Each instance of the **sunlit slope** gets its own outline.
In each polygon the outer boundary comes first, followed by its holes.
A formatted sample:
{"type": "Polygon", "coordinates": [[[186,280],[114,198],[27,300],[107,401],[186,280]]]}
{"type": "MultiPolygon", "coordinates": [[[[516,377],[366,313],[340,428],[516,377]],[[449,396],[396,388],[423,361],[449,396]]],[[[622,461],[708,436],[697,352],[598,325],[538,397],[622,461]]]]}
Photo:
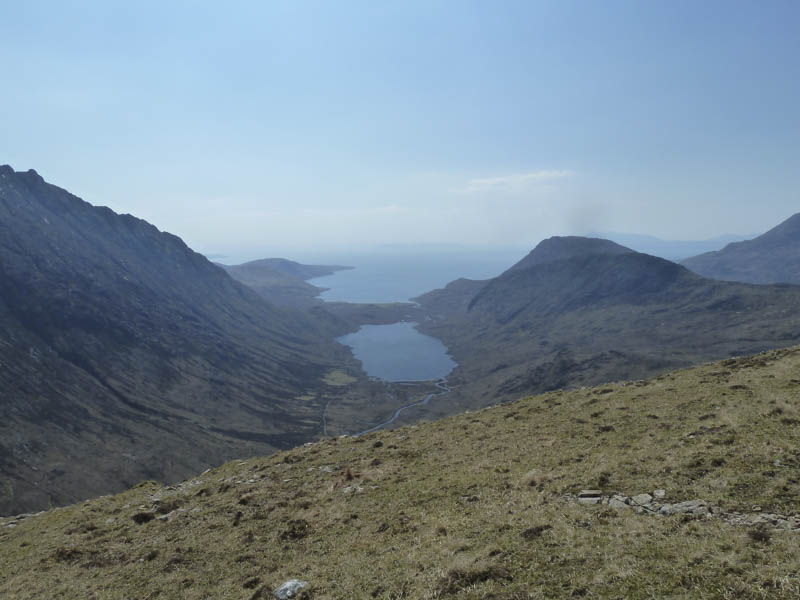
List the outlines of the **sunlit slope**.
{"type": "Polygon", "coordinates": [[[355,438],[332,439],[265,458],[229,463],[172,488],[145,483],[125,493],[18,520],[0,522],[0,595],[7,598],[270,598],[274,588],[292,577],[308,582],[307,594],[316,599],[353,598],[726,598],[796,598],[800,592],[800,532],[791,530],[800,523],[788,517],[800,511],[800,349],[794,348],[714,363],[641,381],[543,395],[436,422],[355,438]],[[575,498],[586,488],[627,496],[664,490],[663,504],[700,499],[710,514],[640,515],[633,508],[580,504],[575,498]],[[765,521],[750,527],[734,523],[765,521]]]}

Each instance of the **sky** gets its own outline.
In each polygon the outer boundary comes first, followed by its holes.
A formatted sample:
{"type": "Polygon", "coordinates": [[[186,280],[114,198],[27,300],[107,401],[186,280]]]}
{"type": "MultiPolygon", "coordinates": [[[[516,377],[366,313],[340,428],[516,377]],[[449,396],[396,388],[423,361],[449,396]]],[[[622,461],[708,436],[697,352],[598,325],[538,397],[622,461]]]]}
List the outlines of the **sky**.
{"type": "Polygon", "coordinates": [[[617,231],[684,240],[763,232],[800,209],[800,4],[795,1],[469,1],[364,1],[152,2],[0,0],[0,59],[0,161],[20,170],[36,169],[43,177],[92,203],[143,218],[207,254],[245,253],[293,256],[381,244],[505,246],[529,246],[549,235],[617,231]]]}

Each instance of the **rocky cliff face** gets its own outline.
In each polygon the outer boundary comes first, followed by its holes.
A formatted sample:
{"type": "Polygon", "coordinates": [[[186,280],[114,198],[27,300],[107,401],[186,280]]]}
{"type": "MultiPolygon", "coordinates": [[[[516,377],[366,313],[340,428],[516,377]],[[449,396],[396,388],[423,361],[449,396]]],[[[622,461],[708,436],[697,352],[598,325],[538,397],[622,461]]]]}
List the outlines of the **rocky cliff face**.
{"type": "Polygon", "coordinates": [[[800,284],[800,212],[767,232],[751,240],[731,243],[721,250],[698,255],[682,261],[683,265],[701,275],[716,279],[760,284],[779,283],[787,283],[800,284]]]}
{"type": "Polygon", "coordinates": [[[43,180],[35,171],[20,172],[0,166],[0,470],[4,481],[0,494],[0,513],[35,509],[121,489],[147,477],[170,481],[225,458],[291,446],[312,437],[319,429],[320,407],[312,400],[297,400],[321,375],[339,351],[316,332],[313,324],[300,313],[273,307],[173,236],[139,219],[94,206],[43,180]]]}

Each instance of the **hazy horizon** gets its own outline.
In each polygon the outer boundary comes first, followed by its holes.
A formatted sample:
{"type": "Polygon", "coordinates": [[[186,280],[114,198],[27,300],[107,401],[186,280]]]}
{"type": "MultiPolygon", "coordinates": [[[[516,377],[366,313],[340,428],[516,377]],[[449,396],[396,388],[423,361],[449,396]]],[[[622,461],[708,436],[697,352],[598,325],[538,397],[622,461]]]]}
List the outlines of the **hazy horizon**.
{"type": "Polygon", "coordinates": [[[0,47],[6,60],[0,159],[19,171],[33,168],[49,181],[95,204],[140,217],[184,239],[194,250],[211,255],[308,257],[340,254],[383,244],[529,249],[546,236],[609,231],[649,235],[668,240],[708,240],[724,234],[751,236],[767,230],[796,212],[800,173],[800,82],[798,72],[800,6],[790,2],[520,2],[237,2],[222,10],[213,3],[87,2],[68,3],[29,2],[6,6],[0,28],[0,47]]]}

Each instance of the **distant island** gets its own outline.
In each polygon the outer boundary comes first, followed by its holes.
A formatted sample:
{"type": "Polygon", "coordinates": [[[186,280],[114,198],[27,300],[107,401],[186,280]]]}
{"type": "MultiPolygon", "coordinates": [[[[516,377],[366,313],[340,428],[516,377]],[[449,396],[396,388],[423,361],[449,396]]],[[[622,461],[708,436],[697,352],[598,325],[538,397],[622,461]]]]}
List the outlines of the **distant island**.
{"type": "Polygon", "coordinates": [[[307,283],[309,279],[330,275],[338,271],[353,269],[353,266],[333,265],[308,265],[282,258],[266,258],[235,265],[216,264],[226,270],[230,276],[251,288],[264,298],[274,304],[296,306],[300,304],[306,306],[321,302],[316,297],[327,289],[307,283]]]}

